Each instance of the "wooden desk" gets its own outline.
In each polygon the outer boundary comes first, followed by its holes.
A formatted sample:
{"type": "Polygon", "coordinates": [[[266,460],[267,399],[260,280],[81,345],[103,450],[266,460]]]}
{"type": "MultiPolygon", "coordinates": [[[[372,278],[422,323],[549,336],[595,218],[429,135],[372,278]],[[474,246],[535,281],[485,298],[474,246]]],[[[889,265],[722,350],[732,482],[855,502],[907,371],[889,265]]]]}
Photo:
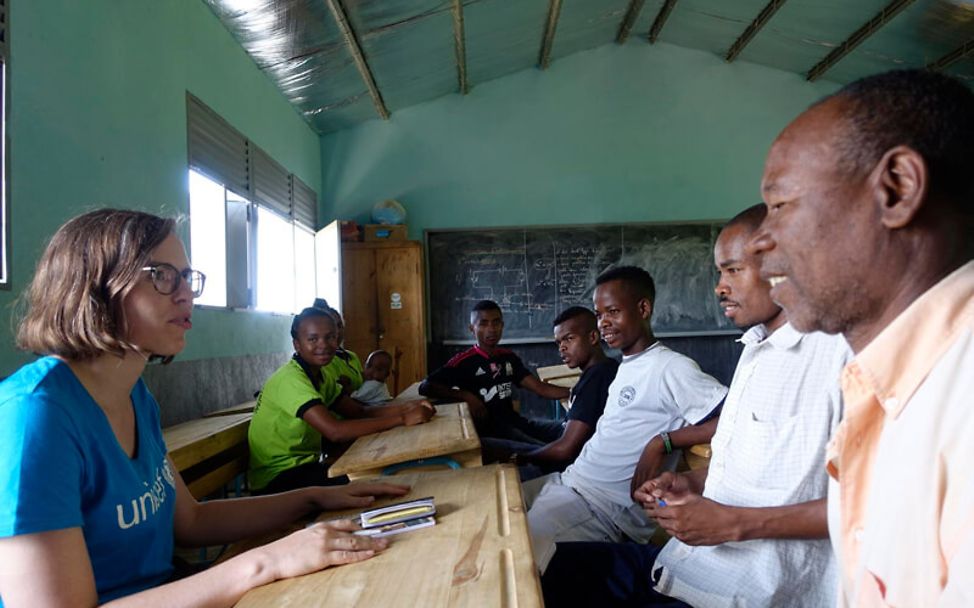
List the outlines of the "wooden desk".
{"type": "Polygon", "coordinates": [[[395,403],[419,399],[424,398],[418,391],[421,382],[415,382],[400,393],[390,402],[395,403]]]}
{"type": "Polygon", "coordinates": [[[246,413],[210,417],[189,421],[162,430],[171,459],[195,498],[201,498],[214,493],[247,469],[249,453],[247,435],[252,414],[246,413]]]}
{"type": "Polygon", "coordinates": [[[402,426],[358,438],[346,452],[329,467],[329,476],[335,477],[346,474],[352,479],[381,475],[384,467],[410,461],[450,455],[461,467],[481,466],[480,442],[466,404],[461,402],[437,406],[437,413],[427,423],[408,427],[402,426]]]}
{"type": "Polygon", "coordinates": [[[217,416],[222,416],[234,414],[249,413],[253,413],[256,406],[256,400],[252,400],[225,408],[208,412],[203,414],[203,418],[207,418],[217,416]]]}
{"type": "MultiPolygon", "coordinates": [[[[402,606],[444,607],[533,608],[542,606],[540,587],[532,553],[517,470],[509,465],[493,465],[485,467],[397,477],[396,481],[412,484],[408,499],[434,495],[438,512],[435,526],[391,537],[392,543],[386,551],[367,561],[332,568],[293,579],[279,581],[251,590],[237,604],[238,608],[298,606],[345,606],[387,608],[402,606]]],[[[224,559],[274,538],[266,538],[259,541],[234,545],[224,559]]],[[[333,518],[336,514],[330,513],[323,518],[333,518]]],[[[385,500],[376,506],[395,501],[385,500]]]]}
{"type": "Polygon", "coordinates": [[[711,445],[709,444],[697,444],[684,451],[684,456],[690,469],[695,470],[701,468],[709,467],[710,459],[712,454],[711,445]]]}
{"type": "Polygon", "coordinates": [[[580,369],[568,367],[567,365],[550,365],[546,367],[538,367],[538,377],[544,382],[550,382],[559,378],[568,378],[572,376],[576,377],[583,375],[580,369]]]}
{"type": "MultiPolygon", "coordinates": [[[[541,380],[555,385],[571,389],[578,381],[581,375],[581,371],[576,368],[570,368],[566,365],[554,365],[556,366],[540,367],[536,369],[541,380]]],[[[560,400],[561,405],[567,412],[569,409],[569,402],[567,398],[560,400]]]]}

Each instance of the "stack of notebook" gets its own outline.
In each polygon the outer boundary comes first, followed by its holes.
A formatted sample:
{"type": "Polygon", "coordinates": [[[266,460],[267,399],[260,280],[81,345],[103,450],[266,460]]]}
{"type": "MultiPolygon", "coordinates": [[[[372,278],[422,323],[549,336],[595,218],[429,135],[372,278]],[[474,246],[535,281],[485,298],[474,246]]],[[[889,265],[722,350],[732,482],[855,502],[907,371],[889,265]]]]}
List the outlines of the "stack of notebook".
{"type": "Polygon", "coordinates": [[[379,537],[391,535],[435,525],[435,517],[436,510],[433,497],[426,497],[377,508],[362,512],[360,516],[360,523],[362,530],[356,531],[355,534],[379,537]]]}

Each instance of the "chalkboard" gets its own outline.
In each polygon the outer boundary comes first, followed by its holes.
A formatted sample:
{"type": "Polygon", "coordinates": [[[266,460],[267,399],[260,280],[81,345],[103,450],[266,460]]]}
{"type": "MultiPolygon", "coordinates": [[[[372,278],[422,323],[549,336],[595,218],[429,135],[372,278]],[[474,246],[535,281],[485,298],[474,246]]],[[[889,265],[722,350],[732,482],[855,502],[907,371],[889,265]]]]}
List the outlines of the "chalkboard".
{"type": "Polygon", "coordinates": [[[638,224],[561,227],[538,227],[482,230],[430,231],[426,233],[429,276],[431,338],[434,343],[469,342],[469,309],[480,299],[492,299],[500,305],[505,317],[504,341],[551,340],[551,322],[561,310],[576,304],[591,308],[596,276],[614,265],[635,265],[648,270],[658,287],[652,325],[658,335],[689,335],[734,331],[734,326],[722,316],[713,291],[717,276],[713,263],[713,244],[721,226],[720,222],[683,224],[638,224]]]}

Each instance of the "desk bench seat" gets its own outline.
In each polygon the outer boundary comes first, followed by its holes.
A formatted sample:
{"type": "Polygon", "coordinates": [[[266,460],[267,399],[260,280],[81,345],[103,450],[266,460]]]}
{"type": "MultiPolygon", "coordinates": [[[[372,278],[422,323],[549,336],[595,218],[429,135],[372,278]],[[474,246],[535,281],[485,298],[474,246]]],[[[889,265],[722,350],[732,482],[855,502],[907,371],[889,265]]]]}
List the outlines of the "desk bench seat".
{"type": "Polygon", "coordinates": [[[166,428],[163,433],[170,456],[177,470],[195,498],[199,499],[214,493],[233,481],[242,473],[247,472],[249,453],[247,434],[252,414],[244,413],[197,419],[166,428]]]}

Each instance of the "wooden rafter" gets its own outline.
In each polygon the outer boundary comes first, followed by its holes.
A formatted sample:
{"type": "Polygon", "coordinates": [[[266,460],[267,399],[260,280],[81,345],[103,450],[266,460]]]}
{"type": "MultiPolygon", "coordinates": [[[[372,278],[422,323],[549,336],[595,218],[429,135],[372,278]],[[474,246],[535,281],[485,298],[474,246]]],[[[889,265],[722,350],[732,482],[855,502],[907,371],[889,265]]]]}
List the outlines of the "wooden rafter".
{"type": "Polygon", "coordinates": [[[927,69],[937,71],[945,69],[954,63],[974,54],[974,38],[972,38],[958,48],[943,56],[937,60],[927,65],[927,69]]]}
{"type": "Polygon", "coordinates": [[[384,102],[354,31],[349,21],[341,0],[325,0],[337,23],[358,70],[369,91],[378,114],[384,119],[389,119],[389,113],[384,102]]]}
{"type": "Polygon", "coordinates": [[[732,62],[744,49],[754,37],[768,22],[780,8],[785,4],[786,0],[771,0],[748,26],[738,39],[733,43],[725,57],[725,61],[732,62]]]}
{"type": "Polygon", "coordinates": [[[631,0],[626,13],[621,24],[617,35],[616,42],[620,44],[626,42],[631,30],[637,19],[643,7],[645,0],[631,0]]]}
{"type": "Polygon", "coordinates": [[[468,88],[466,64],[465,41],[464,18],[463,13],[462,0],[453,0],[452,12],[453,20],[453,27],[455,47],[455,57],[457,66],[458,84],[459,92],[465,96],[468,92],[468,88]]]}
{"type": "Polygon", "coordinates": [[[650,44],[654,44],[657,40],[661,31],[672,11],[677,1],[678,0],[666,0],[656,17],[649,31],[648,38],[650,44]]]}
{"type": "Polygon", "coordinates": [[[541,70],[546,69],[549,65],[556,30],[561,8],[562,0],[550,0],[548,16],[538,63],[541,70]]]}
{"type": "Polygon", "coordinates": [[[807,81],[815,81],[869,37],[889,22],[897,15],[916,0],[893,0],[876,15],[851,35],[817,64],[810,69],[806,76],[807,81]]]}

